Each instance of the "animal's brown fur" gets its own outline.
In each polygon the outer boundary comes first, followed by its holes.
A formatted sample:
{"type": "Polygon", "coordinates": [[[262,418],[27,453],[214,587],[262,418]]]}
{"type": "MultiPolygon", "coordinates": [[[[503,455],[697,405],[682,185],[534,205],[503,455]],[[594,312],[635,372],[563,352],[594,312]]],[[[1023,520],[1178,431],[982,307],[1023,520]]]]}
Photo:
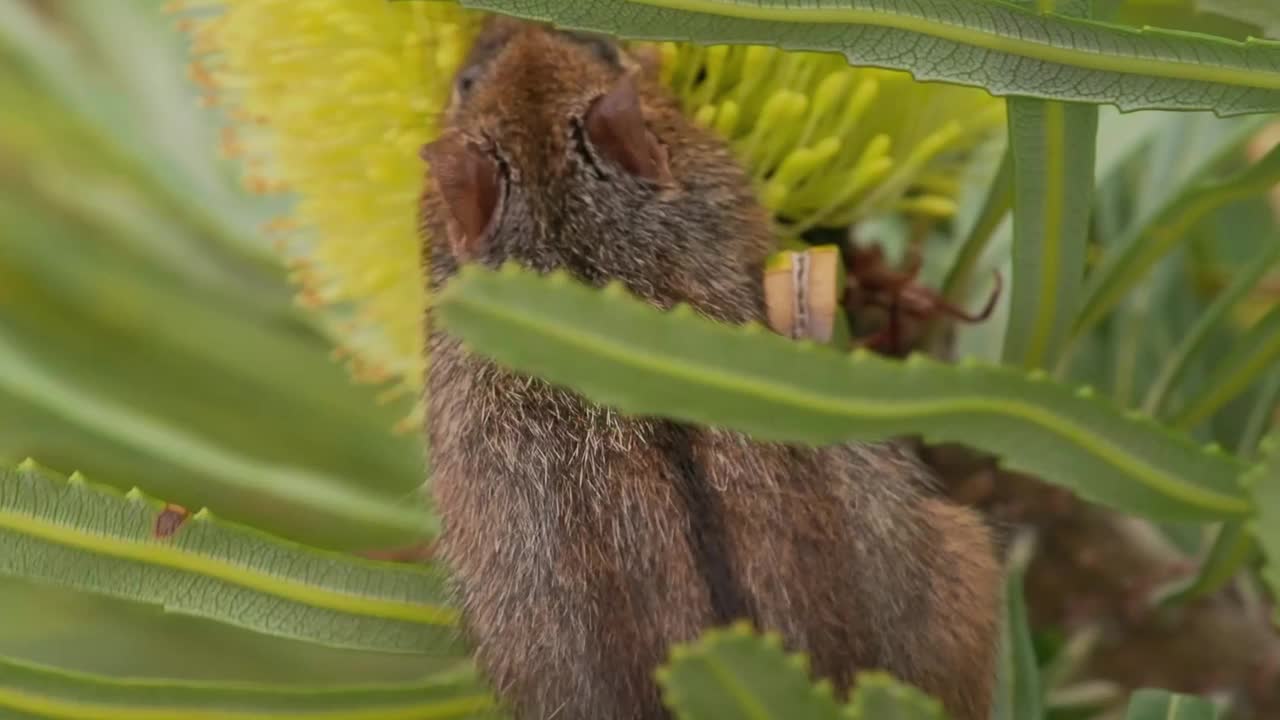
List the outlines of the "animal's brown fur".
{"type": "MultiPolygon", "coordinates": [[[[995,670],[999,574],[987,532],[972,513],[934,498],[925,468],[894,445],[851,444],[815,449],[752,441],[740,434],[649,418],[630,418],[471,354],[429,319],[428,433],[434,468],[433,489],[445,524],[438,550],[452,570],[479,664],[521,720],[653,720],[666,717],[652,675],[673,642],[692,640],[708,627],[741,617],[782,633],[791,648],[811,655],[813,671],[847,689],[860,669],[884,669],[941,697],[956,720],[986,720],[995,670]]],[[[762,267],[770,245],[767,222],[744,174],[721,141],[694,127],[647,74],[641,89],[646,124],[668,150],[673,188],[631,176],[597,152],[582,130],[582,114],[633,65],[610,44],[509,20],[493,20],[463,71],[471,86],[450,106],[446,132],[466,137],[506,168],[505,190],[494,223],[473,259],[492,266],[511,258],[539,271],[563,267],[590,284],[620,278],[632,292],[661,307],[685,301],[707,315],[732,324],[763,319],[762,267]]],[[[425,236],[439,239],[451,232],[439,190],[429,186],[422,201],[425,236]]],[[[457,270],[444,242],[433,244],[427,282],[436,289],[457,270]]]]}

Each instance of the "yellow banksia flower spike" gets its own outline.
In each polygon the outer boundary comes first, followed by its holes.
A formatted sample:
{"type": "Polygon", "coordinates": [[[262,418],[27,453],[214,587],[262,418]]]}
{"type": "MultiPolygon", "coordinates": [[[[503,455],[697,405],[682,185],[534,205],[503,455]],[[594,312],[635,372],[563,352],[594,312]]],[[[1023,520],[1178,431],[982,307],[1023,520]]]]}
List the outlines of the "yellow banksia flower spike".
{"type": "MultiPolygon", "coordinates": [[[[416,392],[422,383],[421,313],[424,306],[417,227],[417,199],[426,176],[417,149],[432,137],[449,94],[449,83],[475,35],[482,17],[449,2],[389,2],[365,0],[177,0],[174,9],[193,40],[193,77],[235,122],[223,141],[225,151],[243,160],[248,188],[257,192],[288,192],[295,198],[291,214],[270,224],[299,288],[299,299],[336,319],[341,353],[362,381],[385,382],[416,392]]],[[[663,78],[693,120],[725,137],[751,175],[762,202],[774,213],[780,241],[814,227],[843,227],[890,213],[946,218],[955,212],[959,181],[970,151],[1003,129],[1004,103],[979,90],[915,82],[903,73],[849,67],[840,56],[817,53],[789,53],[770,48],[661,43],[663,78]]]]}

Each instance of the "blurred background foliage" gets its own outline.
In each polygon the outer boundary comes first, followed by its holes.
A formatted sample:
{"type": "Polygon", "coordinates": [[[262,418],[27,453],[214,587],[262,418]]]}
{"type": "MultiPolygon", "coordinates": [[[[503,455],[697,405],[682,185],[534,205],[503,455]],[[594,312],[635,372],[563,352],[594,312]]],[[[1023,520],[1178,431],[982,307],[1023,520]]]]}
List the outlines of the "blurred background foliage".
{"type": "MultiPolygon", "coordinates": [[[[416,502],[426,456],[417,432],[394,432],[413,399],[381,396],[378,388],[352,383],[322,322],[300,306],[262,227],[289,209],[292,197],[255,195],[242,189],[239,168],[218,153],[226,118],[202,106],[201,90],[188,79],[189,48],[158,0],[0,0],[0,463],[12,465],[29,456],[61,472],[82,471],[97,482],[150,494],[320,547],[351,549],[393,545],[412,539],[406,533],[334,517],[281,496],[277,480],[304,481],[345,493],[416,502]]],[[[0,653],[74,669],[115,674],[266,681],[391,680],[419,677],[430,660],[332,650],[273,639],[128,603],[0,578],[0,653]]],[[[1220,207],[1192,228],[1192,236],[1079,345],[1061,374],[1105,390],[1127,404],[1141,406],[1159,365],[1217,293],[1280,239],[1268,197],[1255,196],[1220,207]]],[[[1104,108],[1099,131],[1099,198],[1093,232],[1095,255],[1160,204],[1235,132],[1256,131],[1266,119],[1219,120],[1207,114],[1141,113],[1123,116],[1104,108]]],[[[939,286],[980,208],[1001,154],[999,146],[981,151],[968,169],[956,218],[924,227],[925,282],[939,286]]],[[[1168,404],[1175,411],[1186,404],[1247,326],[1280,300],[1280,275],[1272,269],[1248,294],[1195,360],[1168,404]]],[[[1243,38],[1263,29],[1196,10],[1192,0],[1098,0],[1096,16],[1243,38]]],[[[1280,373],[1274,370],[1193,431],[1202,438],[1251,452],[1280,391],[1280,373]]],[[[957,329],[959,353],[998,360],[1005,322],[999,313],[991,322],[957,329]]],[[[864,224],[858,237],[883,243],[896,253],[923,235],[918,225],[893,214],[864,224]]],[[[986,251],[984,265],[1008,270],[1008,222],[986,251]]],[[[1215,178],[1245,165],[1245,155],[1228,142],[1221,161],[1209,164],[1215,178]]],[[[1167,528],[1189,553],[1202,546],[1202,528],[1167,528]]],[[[978,304],[989,288],[976,282],[968,300],[978,304]]]]}
{"type": "MultiPolygon", "coordinates": [[[[376,388],[354,384],[332,354],[332,343],[314,317],[295,304],[293,290],[259,227],[289,204],[288,197],[263,198],[241,190],[237,168],[218,154],[222,117],[201,106],[199,91],[187,78],[188,42],[157,0],[32,2],[13,0],[0,3],[0,463],[11,466],[29,456],[65,474],[79,469],[96,481],[126,490],[136,485],[150,494],[317,546],[344,550],[408,542],[405,533],[334,518],[281,500],[272,479],[282,474],[356,493],[413,500],[424,473],[419,434],[392,431],[408,410],[408,399],[381,403],[376,388]]],[[[2,579],[0,591],[0,653],[82,670],[134,675],[283,681],[352,678],[352,668],[368,668],[368,680],[420,677],[423,661],[303,646],[160,612],[152,608],[2,579]]]]}

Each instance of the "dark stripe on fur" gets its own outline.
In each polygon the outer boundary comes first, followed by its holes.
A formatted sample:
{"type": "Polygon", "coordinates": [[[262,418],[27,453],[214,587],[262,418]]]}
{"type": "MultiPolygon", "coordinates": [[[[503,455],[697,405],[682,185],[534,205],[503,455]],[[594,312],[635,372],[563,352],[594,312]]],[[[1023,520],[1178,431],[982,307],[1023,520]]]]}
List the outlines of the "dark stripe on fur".
{"type": "Polygon", "coordinates": [[[734,621],[745,619],[755,621],[754,613],[733,569],[719,495],[711,486],[696,459],[692,447],[694,431],[688,427],[668,422],[660,446],[674,472],[674,480],[688,513],[687,537],[699,572],[708,590],[716,625],[726,625],[734,621]]]}

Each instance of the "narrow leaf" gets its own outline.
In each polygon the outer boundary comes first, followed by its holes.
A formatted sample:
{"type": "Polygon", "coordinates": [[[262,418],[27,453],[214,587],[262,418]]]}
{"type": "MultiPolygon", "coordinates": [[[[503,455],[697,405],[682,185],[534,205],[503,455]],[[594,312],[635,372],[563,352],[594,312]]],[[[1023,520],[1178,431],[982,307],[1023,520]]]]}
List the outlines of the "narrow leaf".
{"type": "Polygon", "coordinates": [[[1043,696],[1040,672],[1032,640],[1024,593],[1025,572],[1031,558],[1033,543],[1027,535],[1017,539],[1011,547],[1006,567],[1004,624],[1001,642],[1001,666],[994,720],[1038,720],[1043,717],[1043,696]]]}
{"type": "Polygon", "coordinates": [[[348,555],[311,549],[215,519],[206,509],[189,515],[175,506],[165,506],[134,491],[125,496],[84,482],[79,476],[64,481],[28,462],[16,471],[0,471],[0,573],[126,599],[163,605],[167,611],[203,617],[267,634],[337,647],[395,652],[445,653],[456,649],[455,611],[445,605],[444,577],[438,569],[364,561],[348,555]]]}
{"type": "Polygon", "coordinates": [[[1011,148],[1006,150],[980,210],[955,257],[949,264],[949,268],[942,285],[942,294],[949,302],[958,303],[963,301],[977,265],[999,226],[1011,208],[1013,197],[1013,157],[1011,148]]]}
{"type": "Polygon", "coordinates": [[[1187,428],[1192,427],[1209,417],[1224,405],[1253,384],[1261,376],[1275,367],[1280,360],[1280,306],[1277,306],[1234,343],[1228,354],[1216,363],[1202,390],[1191,403],[1177,414],[1174,421],[1179,427],[1187,428]]]}
{"type": "Polygon", "coordinates": [[[121,678],[64,671],[0,656],[0,706],[6,718],[18,712],[35,717],[74,720],[250,720],[457,720],[495,717],[493,699],[470,672],[450,672],[414,684],[307,687],[183,682],[121,678]]]}
{"type": "Polygon", "coordinates": [[[1230,203],[1263,193],[1280,181],[1280,146],[1262,159],[1228,179],[1206,182],[1202,174],[1211,170],[1215,157],[1206,158],[1199,171],[1187,175],[1187,187],[1180,192],[1171,193],[1166,201],[1143,221],[1136,223],[1116,244],[1117,251],[1109,254],[1100,268],[1091,275],[1086,290],[1086,297],[1075,323],[1074,333],[1079,336],[1094,327],[1135,286],[1143,279],[1157,262],[1178,246],[1199,221],[1213,211],[1230,203]]]}
{"type": "MultiPolygon", "coordinates": [[[[1012,293],[1004,353],[1005,362],[1035,369],[1053,363],[1070,330],[1084,273],[1093,190],[1098,118],[1097,106],[1014,97],[1009,99],[1009,140],[1013,155],[1014,173],[1013,228],[1014,232],[1012,293]]],[[[1074,15],[1087,15],[1088,3],[1057,1],[1059,8],[1074,15]]],[[[1053,8],[1055,0],[1037,0],[1041,10],[1053,8]]]]}
{"type": "Polygon", "coordinates": [[[1199,109],[1231,114],[1280,110],[1280,44],[1253,39],[1243,43],[1192,33],[1130,28],[1025,9],[1008,3],[967,0],[604,0],[532,0],[515,4],[507,0],[462,0],[465,6],[552,22],[565,27],[607,32],[631,38],[776,45],[783,48],[843,53],[850,63],[911,71],[916,78],[983,87],[995,94],[1117,105],[1123,109],[1199,109]]]}
{"type": "MultiPolygon", "coordinates": [[[[1266,559],[1262,575],[1273,595],[1280,596],[1280,429],[1271,433],[1263,442],[1263,461],[1247,475],[1247,484],[1257,504],[1257,513],[1250,524],[1250,532],[1256,540],[1266,559]]],[[[1276,612],[1276,621],[1280,623],[1280,611],[1276,612]]]]}
{"type": "Polygon", "coordinates": [[[849,720],[945,720],[946,716],[940,703],[914,688],[901,683],[884,673],[871,672],[859,674],[856,688],[844,716],[849,720]]]}
{"type": "Polygon", "coordinates": [[[1057,482],[1088,498],[1135,514],[1160,519],[1214,519],[1236,517],[1248,512],[1250,505],[1237,485],[1240,464],[1220,452],[1206,451],[1140,417],[1127,416],[1087,391],[1074,392],[1037,374],[1028,377],[1010,369],[975,365],[948,366],[917,356],[903,363],[859,351],[848,355],[807,343],[789,341],[758,326],[730,327],[698,317],[686,306],[666,314],[629,296],[618,284],[594,291],[559,273],[547,279],[510,264],[501,272],[469,267],[453,280],[436,301],[444,324],[479,351],[521,370],[573,388],[593,400],[634,414],[654,414],[737,429],[767,440],[814,443],[882,439],[916,433],[932,441],[964,443],[1001,456],[1009,467],[1057,482]]]}
{"type": "Polygon", "coordinates": [[[727,629],[710,631],[695,643],[674,648],[668,665],[658,671],[658,680],[664,692],[665,702],[680,720],[835,720],[840,717],[840,711],[829,683],[814,684],[810,679],[807,664],[801,656],[788,656],[776,635],[757,636],[745,623],[727,629]]]}
{"type": "Polygon", "coordinates": [[[413,532],[434,532],[433,520],[424,507],[410,508],[325,474],[256,459],[218,445],[149,414],[135,406],[114,402],[85,388],[72,388],[5,337],[6,333],[0,327],[0,388],[35,405],[57,413],[73,424],[196,473],[216,472],[227,485],[239,484],[243,490],[273,495],[298,508],[312,508],[332,515],[413,532]]]}
{"type": "Polygon", "coordinates": [[[1231,580],[1253,553],[1255,545],[1243,522],[1228,522],[1219,528],[1209,551],[1194,576],[1155,593],[1155,604],[1168,607],[1179,605],[1217,592],[1231,580]]]}
{"type": "Polygon", "coordinates": [[[1167,397],[1183,379],[1190,366],[1190,362],[1202,348],[1215,329],[1219,328],[1231,309],[1239,303],[1280,258],[1280,241],[1265,242],[1259,257],[1246,265],[1203,313],[1186,333],[1166,361],[1150,387],[1144,403],[1144,411],[1154,416],[1159,415],[1167,397]]]}
{"type": "Polygon", "coordinates": [[[1132,696],[1126,716],[1126,720],[1217,720],[1218,712],[1215,706],[1207,700],[1193,696],[1176,694],[1161,690],[1144,689],[1136,692],[1132,696]]]}
{"type": "Polygon", "coordinates": [[[1280,408],[1280,366],[1271,371],[1262,384],[1240,434],[1237,449],[1237,456],[1244,459],[1250,459],[1260,452],[1259,444],[1270,426],[1274,424],[1277,412],[1280,408]]]}

